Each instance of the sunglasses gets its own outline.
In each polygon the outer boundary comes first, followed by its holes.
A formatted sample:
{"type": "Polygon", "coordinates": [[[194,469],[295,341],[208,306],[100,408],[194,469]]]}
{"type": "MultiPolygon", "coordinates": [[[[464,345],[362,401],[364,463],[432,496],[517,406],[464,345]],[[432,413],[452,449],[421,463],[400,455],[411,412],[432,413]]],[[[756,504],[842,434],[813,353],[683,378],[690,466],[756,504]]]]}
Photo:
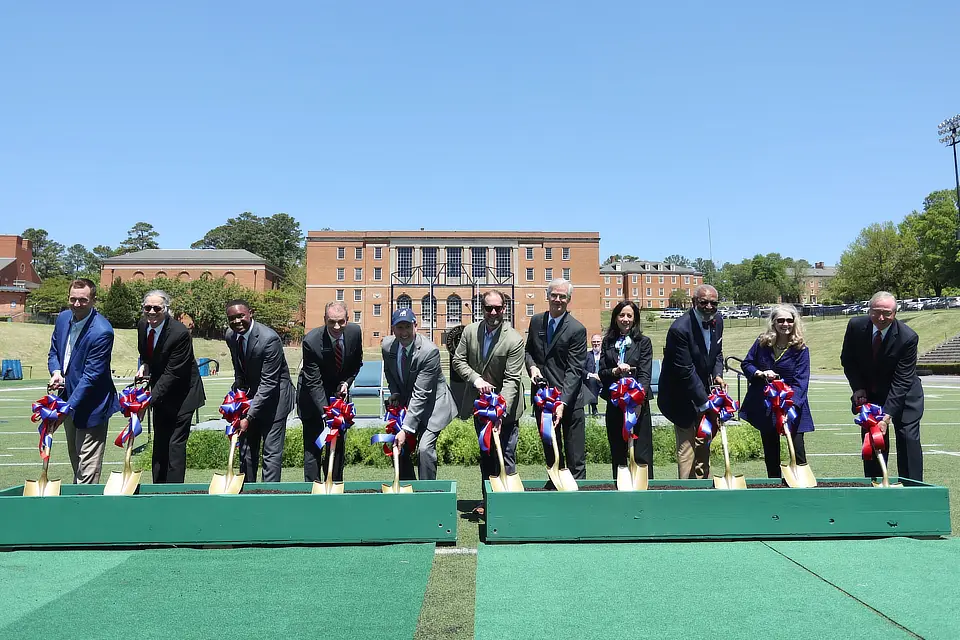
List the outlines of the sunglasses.
{"type": "Polygon", "coordinates": [[[778,318],[774,320],[778,324],[794,324],[794,321],[795,322],[793,318],[778,318]]]}
{"type": "Polygon", "coordinates": [[[496,311],[500,312],[504,310],[504,306],[490,305],[484,305],[484,310],[487,312],[491,312],[496,311]]]}
{"type": "Polygon", "coordinates": [[[718,305],[718,300],[712,300],[698,299],[697,302],[700,306],[704,306],[717,307],[718,305]]]}
{"type": "Polygon", "coordinates": [[[158,313],[164,311],[165,307],[158,305],[143,305],[141,309],[145,312],[149,312],[153,311],[158,313]]]}

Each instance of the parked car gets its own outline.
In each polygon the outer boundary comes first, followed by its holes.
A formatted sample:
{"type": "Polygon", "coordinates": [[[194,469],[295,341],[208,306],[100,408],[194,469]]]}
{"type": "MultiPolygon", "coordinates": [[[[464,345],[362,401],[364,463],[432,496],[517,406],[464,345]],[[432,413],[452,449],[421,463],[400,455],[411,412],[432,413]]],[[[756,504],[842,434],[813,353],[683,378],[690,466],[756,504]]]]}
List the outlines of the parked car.
{"type": "Polygon", "coordinates": [[[660,318],[670,319],[671,318],[675,319],[680,317],[686,312],[682,309],[672,308],[668,308],[661,311],[660,318]]]}

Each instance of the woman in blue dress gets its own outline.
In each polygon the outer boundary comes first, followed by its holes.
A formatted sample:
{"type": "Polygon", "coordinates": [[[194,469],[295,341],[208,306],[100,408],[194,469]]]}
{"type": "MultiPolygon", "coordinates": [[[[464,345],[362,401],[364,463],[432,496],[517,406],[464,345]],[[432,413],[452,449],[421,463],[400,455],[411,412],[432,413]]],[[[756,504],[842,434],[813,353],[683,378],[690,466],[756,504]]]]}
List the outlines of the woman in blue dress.
{"type": "Polygon", "coordinates": [[[773,478],[781,477],[780,464],[780,436],[772,415],[768,412],[764,402],[764,390],[768,382],[779,377],[794,390],[793,400],[798,416],[791,429],[798,464],[806,464],[804,434],[814,430],[814,425],[807,401],[808,394],[810,363],[809,351],[804,342],[802,323],[799,312],[793,305],[780,304],[773,307],[769,316],[767,330],[758,337],[742,363],[742,370],[750,383],[746,396],[741,405],[740,418],[747,421],[760,431],[768,477],[773,478]]]}

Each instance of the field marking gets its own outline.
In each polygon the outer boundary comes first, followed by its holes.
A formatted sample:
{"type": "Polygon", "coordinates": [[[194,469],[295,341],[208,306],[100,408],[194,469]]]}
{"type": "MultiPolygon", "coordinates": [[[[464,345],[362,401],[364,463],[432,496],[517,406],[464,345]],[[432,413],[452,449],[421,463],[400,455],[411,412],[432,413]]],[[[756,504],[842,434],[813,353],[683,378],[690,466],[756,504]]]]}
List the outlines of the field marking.
{"type": "Polygon", "coordinates": [[[947,455],[955,457],[960,457],[960,452],[954,452],[938,450],[932,451],[925,451],[923,455],[934,454],[947,455]]]}
{"type": "MultiPolygon", "coordinates": [[[[42,466],[42,462],[36,462],[5,463],[0,463],[0,467],[25,466],[42,466]]],[[[69,462],[54,462],[48,463],[48,466],[69,466],[73,464],[69,462]]],[[[105,461],[101,463],[104,465],[119,466],[123,464],[123,461],[105,461]]]]}
{"type": "Polygon", "coordinates": [[[476,548],[453,547],[449,548],[437,547],[435,550],[435,555],[445,556],[448,555],[476,555],[478,551],[476,548]]]}

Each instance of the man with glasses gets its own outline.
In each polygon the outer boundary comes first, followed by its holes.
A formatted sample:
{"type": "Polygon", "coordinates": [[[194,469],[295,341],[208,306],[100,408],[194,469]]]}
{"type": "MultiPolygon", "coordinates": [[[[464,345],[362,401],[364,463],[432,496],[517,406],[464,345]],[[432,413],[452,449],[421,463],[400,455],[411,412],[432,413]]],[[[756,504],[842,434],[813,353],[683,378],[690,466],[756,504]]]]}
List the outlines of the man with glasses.
{"type": "MultiPolygon", "coordinates": [[[[575,479],[586,479],[585,458],[585,434],[583,380],[587,355],[585,327],[567,311],[573,292],[573,284],[564,279],[557,279],[550,282],[546,290],[549,310],[531,319],[526,348],[526,365],[533,385],[543,384],[561,389],[560,401],[555,408],[554,421],[562,437],[557,438],[561,467],[569,468],[575,479]]],[[[553,452],[548,450],[546,454],[548,465],[552,465],[553,452]]],[[[535,409],[538,422],[539,411],[535,409]]]]}
{"type": "Polygon", "coordinates": [[[112,326],[94,307],[96,299],[96,285],[90,280],[81,278],[71,282],[68,288],[69,309],[58,314],[48,355],[49,387],[67,401],[69,409],[62,421],[65,427],[68,452],[74,473],[74,482],[78,484],[99,484],[108,424],[111,415],[120,410],[118,396],[112,379],[111,362],[114,334],[112,326]]]}
{"type": "Polygon", "coordinates": [[[708,398],[711,386],[717,385],[727,388],[722,376],[723,367],[722,344],[723,325],[722,318],[717,312],[718,294],[714,287],[705,284],[697,287],[693,294],[694,308],[673,322],[666,336],[657,399],[659,410],[674,424],[679,479],[701,479],[709,477],[709,441],[697,437],[698,426],[708,407],[708,398]]]}
{"type": "MultiPolygon", "coordinates": [[[[852,397],[853,411],[857,413],[861,404],[868,403],[881,405],[886,415],[881,426],[885,442],[884,461],[889,450],[888,427],[893,424],[896,439],[898,476],[923,481],[923,460],[920,439],[920,424],[924,408],[924,397],[921,383],[916,371],[918,340],[918,334],[904,323],[896,319],[897,305],[895,297],[890,292],[878,291],[870,299],[868,315],[855,317],[848,322],[841,350],[841,363],[853,393],[852,397]]],[[[865,476],[877,478],[883,474],[875,458],[863,463],[865,476]]]]}
{"type": "MultiPolygon", "coordinates": [[[[483,320],[469,325],[464,329],[453,358],[452,368],[467,384],[461,403],[461,415],[472,414],[474,401],[482,394],[497,392],[504,397],[505,405],[505,415],[499,430],[503,447],[504,465],[508,473],[516,472],[515,453],[518,437],[518,422],[525,408],[525,403],[521,389],[524,360],[524,343],[522,335],[504,320],[505,297],[500,291],[491,290],[482,295],[483,320]]],[[[488,453],[480,452],[481,483],[490,476],[499,475],[499,462],[493,446],[488,453]]],[[[483,504],[474,509],[474,515],[484,516],[483,504]]],[[[478,435],[483,425],[475,418],[475,425],[478,435]]]]}
{"type": "Polygon", "coordinates": [[[137,326],[138,350],[141,364],[136,375],[137,380],[147,380],[151,391],[153,438],[152,471],[154,484],[184,482],[186,463],[186,444],[189,436],[193,413],[205,404],[205,393],[194,354],[190,333],[185,325],[170,316],[170,296],[162,290],[152,290],[144,296],[142,304],[143,317],[137,326]]]}
{"type": "Polygon", "coordinates": [[[591,349],[587,354],[585,368],[585,374],[584,383],[589,393],[585,398],[585,402],[590,405],[590,416],[598,416],[598,399],[601,388],[601,382],[598,374],[599,370],[599,364],[602,353],[602,335],[596,334],[591,337],[591,349]]]}

